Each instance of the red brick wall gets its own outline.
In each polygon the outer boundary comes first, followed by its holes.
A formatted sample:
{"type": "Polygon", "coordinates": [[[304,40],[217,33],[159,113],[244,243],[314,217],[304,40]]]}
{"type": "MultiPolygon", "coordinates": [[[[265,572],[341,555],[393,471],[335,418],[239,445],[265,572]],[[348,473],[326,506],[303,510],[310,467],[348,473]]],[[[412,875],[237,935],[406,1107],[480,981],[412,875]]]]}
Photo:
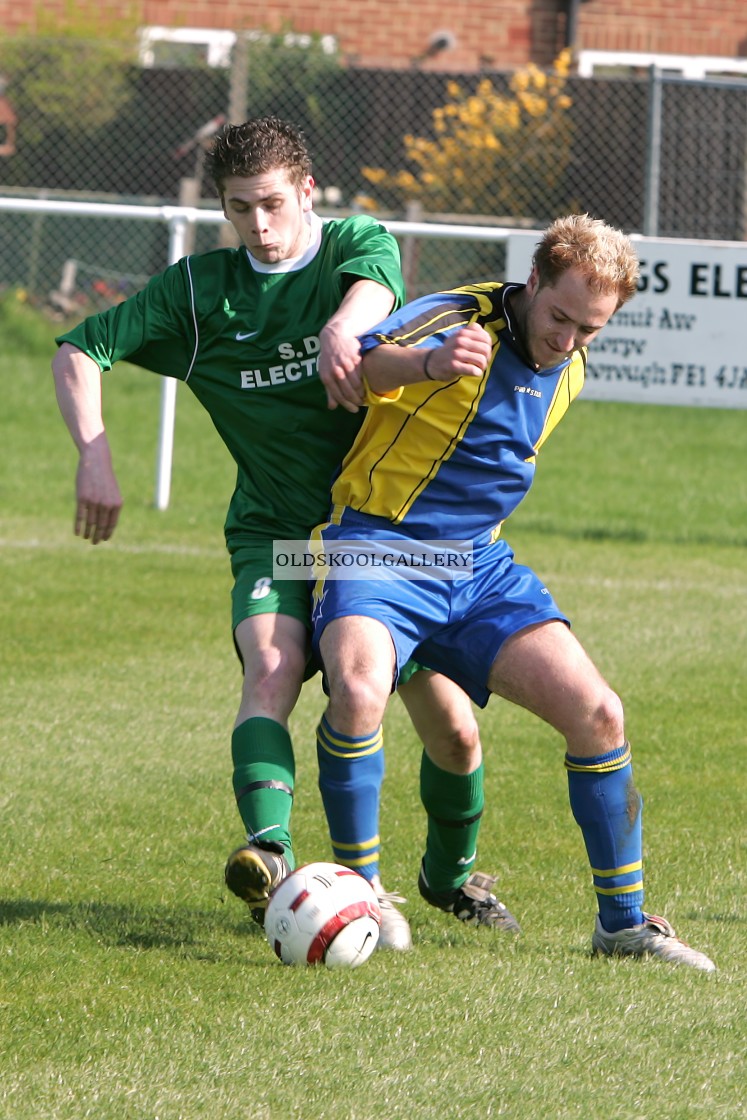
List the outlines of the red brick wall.
{"type": "MultiPolygon", "coordinates": [[[[485,66],[501,69],[523,65],[529,61],[546,66],[564,45],[568,0],[449,0],[290,0],[265,0],[261,5],[244,0],[103,0],[94,6],[110,29],[121,12],[129,32],[133,13],[140,24],[203,27],[238,30],[256,28],[324,33],[336,36],[342,54],[350,63],[368,66],[409,67],[415,59],[424,68],[468,70],[485,66]],[[454,36],[455,46],[432,59],[421,60],[434,31],[448,31],[454,36]]],[[[577,44],[578,48],[747,57],[747,2],[743,0],[580,0],[577,9],[577,44]]],[[[41,0],[0,0],[0,32],[37,24],[34,14],[41,0]]],[[[44,12],[69,10],[68,0],[43,0],[44,12]]]]}
{"type": "Polygon", "coordinates": [[[592,0],[582,5],[579,24],[581,47],[589,49],[619,50],[694,55],[707,55],[747,58],[747,4],[742,0],[631,0],[592,0]]]}

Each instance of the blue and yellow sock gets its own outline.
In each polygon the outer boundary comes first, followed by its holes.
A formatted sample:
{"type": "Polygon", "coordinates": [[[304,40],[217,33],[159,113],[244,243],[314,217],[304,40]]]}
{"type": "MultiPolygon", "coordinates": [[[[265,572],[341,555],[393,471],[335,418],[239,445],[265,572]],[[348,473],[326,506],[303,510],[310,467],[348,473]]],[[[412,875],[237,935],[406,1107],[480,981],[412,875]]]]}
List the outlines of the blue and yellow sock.
{"type": "Polygon", "coordinates": [[[423,751],[420,774],[420,793],[422,803],[428,815],[427,841],[423,864],[428,887],[435,893],[447,893],[461,886],[473,870],[476,854],[477,841],[484,804],[483,765],[468,775],[451,774],[441,769],[423,751]]]}
{"type": "Polygon", "coordinates": [[[570,803],[574,817],[581,829],[591,865],[601,924],[609,933],[641,923],[644,897],[642,862],[642,830],[641,825],[642,799],[633,781],[630,744],[625,742],[622,747],[593,758],[565,757],[568,779],[570,803]]]}
{"type": "Polygon", "coordinates": [[[285,848],[284,855],[292,870],[295,866],[290,831],[290,823],[295,775],[295,764],[292,744],[288,731],[276,721],[262,717],[253,717],[235,727],[232,737],[233,786],[238,808],[249,839],[280,842],[285,848]]]}
{"type": "Polygon", "coordinates": [[[355,738],[338,734],[323,716],[317,731],[317,751],[319,766],[319,786],[329,828],[334,859],[340,864],[353,868],[369,881],[379,874],[379,854],[380,850],[379,819],[380,792],[384,774],[383,734],[381,726],[369,735],[355,738]]]}

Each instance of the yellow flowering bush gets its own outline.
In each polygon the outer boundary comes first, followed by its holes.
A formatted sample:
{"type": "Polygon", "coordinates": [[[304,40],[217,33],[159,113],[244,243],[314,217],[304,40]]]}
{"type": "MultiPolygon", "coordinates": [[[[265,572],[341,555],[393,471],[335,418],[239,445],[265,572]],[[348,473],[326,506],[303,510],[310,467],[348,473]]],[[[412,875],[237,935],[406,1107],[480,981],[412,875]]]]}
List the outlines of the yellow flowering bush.
{"type": "Polygon", "coordinates": [[[538,198],[547,198],[550,210],[564,203],[556,198],[569,160],[572,127],[568,112],[572,102],[565,89],[571,60],[570,50],[562,52],[548,73],[531,64],[511,76],[508,93],[497,90],[489,78],[482,78],[471,92],[454,80],[447,82],[448,102],[432,111],[433,138],[405,135],[403,139],[406,158],[411,169],[391,173],[382,168],[364,167],[361,172],[369,185],[399,205],[417,199],[426,211],[482,214],[515,217],[531,214],[538,198]]]}

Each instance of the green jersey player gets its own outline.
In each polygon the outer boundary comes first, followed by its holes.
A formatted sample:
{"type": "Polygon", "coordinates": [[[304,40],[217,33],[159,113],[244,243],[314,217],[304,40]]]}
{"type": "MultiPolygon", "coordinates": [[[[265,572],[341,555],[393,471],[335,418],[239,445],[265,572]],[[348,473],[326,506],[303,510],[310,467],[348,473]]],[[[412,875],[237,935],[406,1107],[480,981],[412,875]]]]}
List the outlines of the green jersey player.
{"type": "MultiPolygon", "coordinates": [[[[269,891],[294,865],[290,831],[295,761],[287,724],[304,680],[309,644],[309,599],[305,580],[272,580],[273,540],[306,540],[311,528],[327,515],[331,477],[359,429],[363,397],[357,336],[402,303],[404,295],[396,240],[372,218],[359,216],[324,223],[313,213],[311,164],[302,134],[292,125],[271,117],[226,127],[214,141],[205,163],[218,189],[224,213],[242,245],[184,258],[153,278],[141,293],[61,334],[53,366],[59,408],[78,449],[75,532],[95,544],[112,537],[123,505],[102,417],[100,375],[120,359],[184,381],[203,404],[237,465],[237,480],[224,527],[233,571],[232,614],[234,642],[244,669],[241,701],[232,737],[233,784],[248,841],[228,857],[225,880],[261,923],[269,891]]],[[[470,702],[456,685],[432,672],[421,672],[400,690],[424,746],[422,788],[434,843],[452,844],[449,816],[473,822],[458,833],[463,846],[474,842],[482,803],[480,742],[470,702]]],[[[411,946],[408,924],[377,880],[374,884],[382,902],[381,945],[402,949],[411,946]]]]}

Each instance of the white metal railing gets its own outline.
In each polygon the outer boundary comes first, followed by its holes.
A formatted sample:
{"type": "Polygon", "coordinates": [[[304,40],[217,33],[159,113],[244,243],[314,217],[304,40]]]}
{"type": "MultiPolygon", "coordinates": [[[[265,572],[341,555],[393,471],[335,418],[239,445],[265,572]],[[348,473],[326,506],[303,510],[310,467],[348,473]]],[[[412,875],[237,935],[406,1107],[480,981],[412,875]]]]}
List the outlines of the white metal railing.
{"type": "MultiPolygon", "coordinates": [[[[610,332],[590,348],[585,396],[590,399],[747,409],[747,368],[743,358],[742,317],[738,314],[747,267],[747,243],[658,238],[635,234],[631,235],[641,259],[642,275],[638,295],[611,321],[610,332]]],[[[75,202],[0,197],[0,211],[139,219],[161,222],[168,227],[168,264],[186,255],[193,226],[200,223],[216,224],[226,221],[221,211],[187,207],[75,202]]],[[[403,239],[424,238],[507,243],[506,273],[512,277],[528,277],[534,248],[542,231],[516,228],[383,220],[390,233],[403,239]]],[[[164,510],[170,502],[177,380],[164,376],[163,383],[156,470],[155,507],[164,510]]]]}
{"type": "MultiPolygon", "coordinates": [[[[72,216],[126,218],[160,222],[168,227],[168,264],[174,263],[186,254],[189,228],[195,224],[216,224],[226,222],[222,211],[180,206],[103,203],[4,197],[0,196],[0,211],[34,214],[62,214],[72,216]]],[[[160,511],[169,507],[173,453],[177,380],[170,377],[163,377],[156,470],[155,505],[160,511]]],[[[399,221],[383,222],[394,236],[426,236],[432,238],[501,242],[516,231],[511,228],[399,221]]]]}

